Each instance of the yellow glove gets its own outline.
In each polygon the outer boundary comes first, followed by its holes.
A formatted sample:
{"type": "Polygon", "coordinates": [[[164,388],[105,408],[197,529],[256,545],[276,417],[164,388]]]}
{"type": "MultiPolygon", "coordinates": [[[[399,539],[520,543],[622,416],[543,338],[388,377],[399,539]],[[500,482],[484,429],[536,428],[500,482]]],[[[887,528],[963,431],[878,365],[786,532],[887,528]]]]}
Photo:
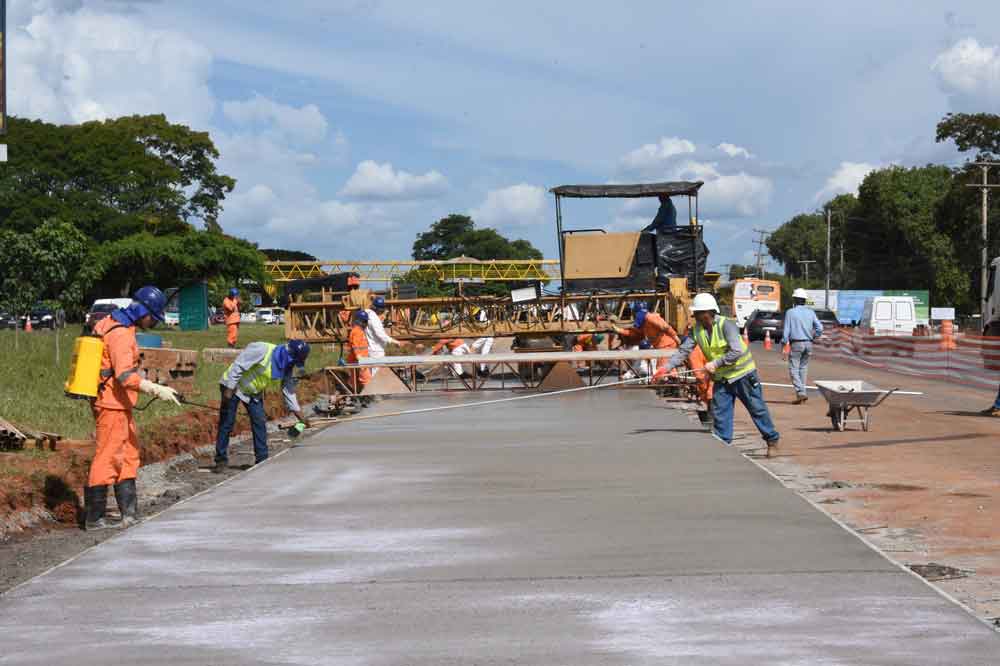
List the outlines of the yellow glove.
{"type": "Polygon", "coordinates": [[[170,387],[162,385],[143,379],[140,384],[139,390],[144,393],[155,396],[157,398],[166,402],[172,402],[180,407],[181,404],[177,396],[176,390],[170,387]]]}

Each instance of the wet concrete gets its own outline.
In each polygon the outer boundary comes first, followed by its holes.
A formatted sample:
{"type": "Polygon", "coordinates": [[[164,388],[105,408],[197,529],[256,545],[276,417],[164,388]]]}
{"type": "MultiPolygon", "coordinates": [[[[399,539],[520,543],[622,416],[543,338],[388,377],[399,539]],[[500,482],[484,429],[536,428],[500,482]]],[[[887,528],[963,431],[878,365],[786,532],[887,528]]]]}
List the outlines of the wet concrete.
{"type": "MultiPolygon", "coordinates": [[[[748,664],[994,664],[1000,637],[911,575],[897,568],[740,456],[704,434],[680,413],[662,407],[649,392],[604,391],[336,426],[249,473],[157,517],[0,598],[0,664],[98,663],[135,660],[145,664],[748,664]]],[[[387,411],[477,398],[469,395],[386,401],[374,408],[387,411]]]]}

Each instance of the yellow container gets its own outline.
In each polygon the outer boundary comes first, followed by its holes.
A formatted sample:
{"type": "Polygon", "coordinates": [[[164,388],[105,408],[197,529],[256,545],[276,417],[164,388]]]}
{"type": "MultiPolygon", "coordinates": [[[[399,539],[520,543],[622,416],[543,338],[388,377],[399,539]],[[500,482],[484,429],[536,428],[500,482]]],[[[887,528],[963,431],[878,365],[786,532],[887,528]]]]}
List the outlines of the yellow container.
{"type": "Polygon", "coordinates": [[[83,336],[76,339],[68,378],[64,386],[65,393],[68,397],[79,398],[96,398],[98,393],[101,366],[104,344],[102,340],[96,337],[83,336]]]}

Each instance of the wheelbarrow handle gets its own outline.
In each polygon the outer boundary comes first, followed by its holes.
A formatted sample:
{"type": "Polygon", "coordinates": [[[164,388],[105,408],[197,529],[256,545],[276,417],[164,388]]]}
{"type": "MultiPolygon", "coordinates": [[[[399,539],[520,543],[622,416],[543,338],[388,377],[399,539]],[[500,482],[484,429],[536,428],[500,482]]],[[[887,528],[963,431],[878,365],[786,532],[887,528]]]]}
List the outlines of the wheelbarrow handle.
{"type": "Polygon", "coordinates": [[[895,392],[901,390],[897,387],[887,391],[882,395],[880,399],[875,402],[870,408],[873,408],[878,406],[885,400],[895,392]]]}

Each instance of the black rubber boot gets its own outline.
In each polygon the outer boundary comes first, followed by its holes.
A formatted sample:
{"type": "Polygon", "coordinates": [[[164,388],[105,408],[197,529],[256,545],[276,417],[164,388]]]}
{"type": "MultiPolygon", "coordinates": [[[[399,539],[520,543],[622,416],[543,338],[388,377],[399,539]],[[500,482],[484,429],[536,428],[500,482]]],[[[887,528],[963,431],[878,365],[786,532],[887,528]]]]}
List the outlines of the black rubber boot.
{"type": "Polygon", "coordinates": [[[85,488],[85,530],[90,531],[117,527],[117,525],[111,522],[105,517],[107,501],[108,487],[106,484],[101,486],[89,486],[85,488]]]}
{"type": "Polygon", "coordinates": [[[115,498],[121,514],[123,527],[127,527],[139,523],[137,491],[135,479],[130,479],[118,483],[114,487],[115,498]]]}

